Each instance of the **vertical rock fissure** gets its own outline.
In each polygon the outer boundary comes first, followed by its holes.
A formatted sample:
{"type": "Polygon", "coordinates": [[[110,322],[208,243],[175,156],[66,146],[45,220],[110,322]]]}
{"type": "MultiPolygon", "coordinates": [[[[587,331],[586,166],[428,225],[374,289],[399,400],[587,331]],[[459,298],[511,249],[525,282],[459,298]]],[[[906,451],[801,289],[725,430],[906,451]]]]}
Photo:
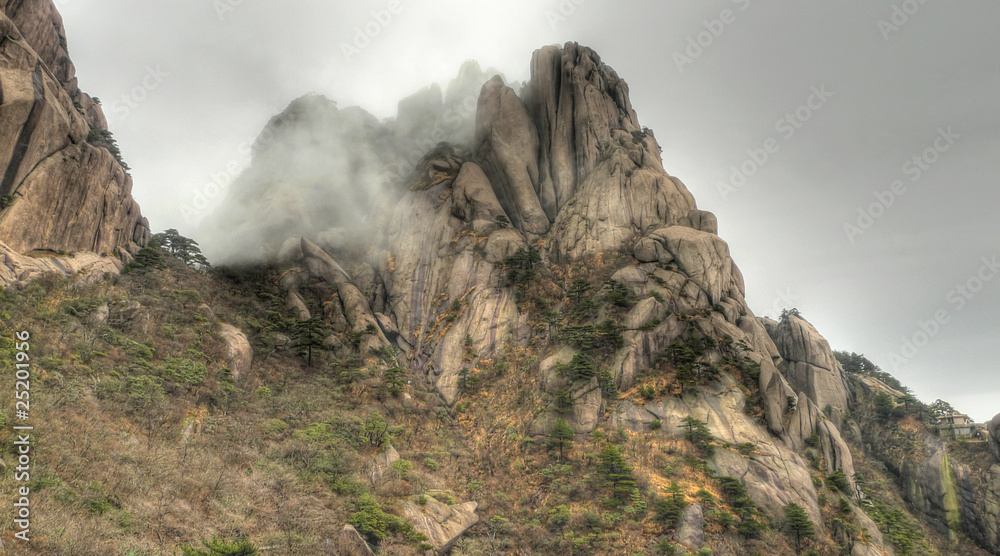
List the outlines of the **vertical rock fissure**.
{"type": "Polygon", "coordinates": [[[37,61],[35,67],[32,78],[34,91],[33,104],[28,116],[22,127],[0,186],[0,195],[11,195],[16,189],[14,183],[30,144],[32,135],[41,117],[42,112],[45,106],[44,88],[41,61],[37,61]]]}

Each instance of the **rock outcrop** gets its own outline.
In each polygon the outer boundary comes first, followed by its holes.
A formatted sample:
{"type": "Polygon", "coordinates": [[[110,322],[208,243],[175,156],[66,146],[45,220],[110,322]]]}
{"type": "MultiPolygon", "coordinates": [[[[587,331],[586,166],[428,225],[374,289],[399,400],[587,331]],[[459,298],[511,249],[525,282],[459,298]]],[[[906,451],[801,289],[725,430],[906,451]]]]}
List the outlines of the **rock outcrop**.
{"type": "Polygon", "coordinates": [[[988,447],[998,462],[1000,462],[1000,414],[998,414],[987,424],[988,434],[988,447]]]}
{"type": "Polygon", "coordinates": [[[628,401],[619,403],[610,420],[611,426],[620,426],[636,431],[649,430],[649,424],[655,419],[662,423],[661,433],[680,438],[684,432],[683,418],[693,417],[706,423],[715,438],[729,445],[751,444],[755,447],[749,456],[726,449],[718,449],[710,463],[720,475],[740,478],[750,495],[770,517],[779,518],[788,502],[795,502],[805,509],[815,523],[822,523],[817,494],[811,480],[808,463],[781,441],[761,428],[745,411],[746,398],[731,379],[725,378],[718,383],[700,388],[700,392],[678,398],[671,397],[639,407],[628,401]]]}
{"type": "Polygon", "coordinates": [[[219,334],[226,346],[226,360],[234,380],[239,378],[250,370],[251,365],[253,358],[253,350],[245,334],[239,329],[232,325],[224,323],[220,325],[219,334]]]}
{"type": "Polygon", "coordinates": [[[337,550],[337,554],[341,556],[372,556],[374,554],[363,538],[353,526],[348,524],[344,526],[337,538],[334,545],[337,550]]]}
{"type": "Polygon", "coordinates": [[[132,179],[112,151],[118,152],[107,130],[107,123],[99,103],[78,89],[75,70],[66,52],[66,38],[61,19],[51,0],[39,0],[28,2],[7,2],[0,13],[0,168],[0,240],[15,252],[48,251],[52,252],[81,251],[107,254],[134,253],[149,240],[149,226],[131,195],[132,179]]]}
{"type": "Polygon", "coordinates": [[[437,554],[445,554],[453,547],[463,533],[478,522],[479,518],[476,512],[478,506],[476,502],[467,502],[450,506],[430,497],[426,497],[426,503],[419,505],[413,502],[407,502],[403,504],[403,516],[412,523],[416,531],[427,536],[429,542],[434,548],[437,554]]]}
{"type": "Polygon", "coordinates": [[[825,413],[829,412],[828,416],[839,422],[839,415],[847,409],[847,388],[842,368],[834,356],[827,340],[820,335],[811,324],[795,314],[790,314],[778,324],[773,321],[766,322],[768,331],[775,343],[784,362],[779,368],[794,389],[803,392],[825,413]]]}
{"type": "Polygon", "coordinates": [[[0,255],[3,259],[0,263],[0,287],[21,286],[46,274],[53,274],[61,276],[74,276],[83,283],[92,283],[101,279],[107,274],[117,274],[123,269],[123,262],[118,258],[86,252],[60,256],[45,252],[32,255],[21,255],[0,241],[0,255]]]}

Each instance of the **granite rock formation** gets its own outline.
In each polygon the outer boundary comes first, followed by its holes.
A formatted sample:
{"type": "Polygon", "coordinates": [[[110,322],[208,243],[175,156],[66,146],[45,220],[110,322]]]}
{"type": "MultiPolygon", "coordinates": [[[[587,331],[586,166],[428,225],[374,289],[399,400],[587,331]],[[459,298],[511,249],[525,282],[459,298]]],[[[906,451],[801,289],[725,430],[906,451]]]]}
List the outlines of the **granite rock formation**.
{"type": "Polygon", "coordinates": [[[149,226],[131,195],[132,179],[112,151],[117,151],[107,131],[107,122],[99,103],[79,89],[74,67],[66,51],[66,37],[61,18],[51,0],[7,1],[0,10],[0,177],[0,240],[15,252],[25,254],[35,251],[58,253],[75,251],[121,255],[134,253],[149,240],[149,226]]]}

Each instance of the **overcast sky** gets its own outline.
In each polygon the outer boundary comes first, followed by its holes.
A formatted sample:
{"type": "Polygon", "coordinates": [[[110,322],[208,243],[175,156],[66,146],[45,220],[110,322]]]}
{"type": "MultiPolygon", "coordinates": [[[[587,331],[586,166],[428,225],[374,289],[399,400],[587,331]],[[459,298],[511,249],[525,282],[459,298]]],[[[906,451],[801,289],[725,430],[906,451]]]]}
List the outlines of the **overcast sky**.
{"type": "Polygon", "coordinates": [[[540,46],[572,40],[592,47],[628,82],[640,123],[655,130],[668,171],[684,180],[702,208],[718,214],[721,233],[746,278],[748,303],[758,315],[776,315],[784,307],[797,307],[837,349],[861,352],[910,386],[926,402],[942,397],[981,422],[1000,411],[998,360],[999,257],[1000,71],[999,4],[919,0],[823,2],[743,0],[683,1],[540,0],[474,1],[56,0],[65,18],[70,52],[83,89],[100,98],[135,179],[134,193],[154,229],[192,230],[235,172],[247,164],[246,147],[269,119],[302,93],[322,93],[344,106],[359,105],[381,118],[394,116],[397,100],[435,81],[445,86],[467,58],[502,70],[509,80],[527,80],[531,52],[540,46]]]}

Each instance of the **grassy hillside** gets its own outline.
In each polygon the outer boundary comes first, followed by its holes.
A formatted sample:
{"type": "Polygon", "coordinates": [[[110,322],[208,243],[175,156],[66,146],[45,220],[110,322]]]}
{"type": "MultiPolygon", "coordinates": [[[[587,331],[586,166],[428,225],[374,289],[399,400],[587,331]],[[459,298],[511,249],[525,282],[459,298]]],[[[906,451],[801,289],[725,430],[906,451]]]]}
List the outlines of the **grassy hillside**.
{"type": "MultiPolygon", "coordinates": [[[[329,350],[307,339],[328,333],[322,317],[311,333],[285,315],[277,270],[266,268],[199,272],[164,254],[164,269],[148,251],[142,268],[84,287],[65,280],[44,279],[0,297],[0,365],[6,382],[12,381],[16,330],[31,332],[33,454],[31,543],[14,542],[12,515],[3,513],[0,524],[8,554],[218,554],[207,547],[245,539],[263,554],[337,554],[333,541],[345,523],[354,523],[383,554],[418,554],[423,540],[398,518],[403,503],[478,501],[480,522],[458,542],[452,554],[685,554],[674,540],[685,510],[697,501],[704,509],[707,544],[718,554],[838,554],[861,537],[839,485],[816,469],[813,478],[823,494],[824,523],[795,550],[796,536],[785,522],[768,522],[747,497],[738,481],[716,476],[706,463],[710,450],[732,450],[750,459],[754,446],[727,446],[692,430],[687,439],[669,438],[655,430],[639,433],[601,428],[588,437],[530,436],[530,425],[551,400],[538,385],[538,357],[558,341],[550,308],[563,291],[556,283],[576,284],[575,308],[614,320],[628,303],[628,292],[602,288],[605,279],[599,259],[583,265],[547,268],[520,292],[530,326],[552,334],[536,334],[535,344],[506,350],[465,373],[459,402],[451,409],[402,370],[393,352],[358,353],[358,339],[343,333],[329,350]],[[225,341],[218,331],[224,322],[246,331],[255,352],[252,368],[238,377],[227,366],[225,341]],[[398,463],[380,469],[375,460],[391,445],[402,456],[398,463]],[[315,344],[311,366],[304,344],[315,344]]],[[[666,363],[650,380],[611,398],[645,398],[675,394],[681,386],[672,365],[666,363]]],[[[8,465],[0,477],[0,499],[11,500],[20,484],[11,470],[16,439],[7,425],[0,430],[0,451],[8,465]]],[[[4,396],[0,409],[8,425],[16,414],[11,396],[4,396]]],[[[310,301],[319,316],[325,292],[316,288],[310,301]]],[[[606,362],[598,349],[593,359],[596,374],[606,362]]]]}

